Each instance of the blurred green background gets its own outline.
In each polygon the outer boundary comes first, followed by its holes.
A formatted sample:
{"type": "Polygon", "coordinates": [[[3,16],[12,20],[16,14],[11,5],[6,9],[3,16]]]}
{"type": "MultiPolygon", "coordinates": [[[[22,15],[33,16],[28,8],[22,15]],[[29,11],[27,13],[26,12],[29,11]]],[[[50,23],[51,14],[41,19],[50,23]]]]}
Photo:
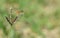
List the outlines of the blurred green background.
{"type": "MultiPolygon", "coordinates": [[[[60,38],[60,0],[0,0],[0,38],[60,38]],[[13,25],[13,26],[10,25],[6,19],[5,16],[9,16],[9,10],[12,5],[13,7],[11,8],[16,8],[18,10],[14,11],[13,11],[13,15],[17,16],[16,11],[21,10],[23,10],[22,14],[23,13],[22,15],[21,12],[19,13],[18,18],[13,25]]],[[[12,9],[14,10],[16,9],[12,9]]],[[[14,18],[13,17],[13,19],[14,19],[14,18]]]]}

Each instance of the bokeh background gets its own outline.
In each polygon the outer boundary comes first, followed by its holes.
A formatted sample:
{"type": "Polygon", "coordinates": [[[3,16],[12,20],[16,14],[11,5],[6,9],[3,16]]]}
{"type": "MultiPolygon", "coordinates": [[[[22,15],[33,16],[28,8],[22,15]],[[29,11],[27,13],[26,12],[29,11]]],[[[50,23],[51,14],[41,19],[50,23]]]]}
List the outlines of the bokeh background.
{"type": "MultiPolygon", "coordinates": [[[[0,0],[0,38],[60,38],[60,0],[0,0]],[[18,18],[12,26],[9,24],[5,17],[8,16],[9,16],[9,11],[11,7],[12,5],[13,7],[11,8],[16,8],[18,10],[15,11],[14,12],[13,10],[13,17],[14,17],[18,15],[18,18]],[[19,10],[23,10],[23,12],[15,12],[17,11],[19,11],[19,10]],[[18,13],[19,14],[17,14],[17,13],[18,13]]],[[[13,9],[14,11],[15,9],[13,9]]],[[[14,19],[15,18],[13,18],[13,19],[14,19]]]]}

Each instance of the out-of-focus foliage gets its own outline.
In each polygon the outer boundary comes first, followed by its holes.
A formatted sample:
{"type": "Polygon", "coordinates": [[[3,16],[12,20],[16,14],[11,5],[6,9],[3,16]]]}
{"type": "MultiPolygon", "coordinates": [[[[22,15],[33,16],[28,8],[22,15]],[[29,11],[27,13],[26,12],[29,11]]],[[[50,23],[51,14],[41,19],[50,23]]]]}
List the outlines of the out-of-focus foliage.
{"type": "MultiPolygon", "coordinates": [[[[23,29],[26,29],[26,28],[31,28],[31,29],[34,33],[36,33],[36,35],[39,35],[40,36],[40,35],[44,38],[46,37],[45,34],[43,32],[44,29],[50,30],[49,31],[53,30],[55,28],[59,27],[60,23],[59,21],[60,21],[60,7],[59,7],[60,5],[59,5],[60,3],[59,0],[0,0],[0,27],[3,31],[7,37],[8,36],[9,38],[25,38],[23,37],[25,35],[22,33],[23,32],[23,29]],[[19,14],[18,18],[12,27],[10,25],[7,21],[5,17],[5,16],[9,16],[9,12],[8,9],[10,9],[10,6],[13,6],[14,8],[17,8],[17,10],[23,10],[23,14],[21,15],[21,14],[19,14]],[[22,26],[19,28],[19,32],[21,32],[21,34],[18,33],[16,33],[16,29],[14,28],[16,24],[16,26],[18,26],[17,28],[18,29],[19,26],[22,26]],[[16,23],[19,22],[19,24],[16,23]],[[21,22],[23,22],[21,23],[21,22]],[[18,26],[18,25],[20,25],[18,26]],[[22,36],[21,36],[22,35],[22,36]]],[[[13,15],[16,11],[13,12],[13,15]]],[[[32,38],[33,38],[33,35],[32,38]]]]}

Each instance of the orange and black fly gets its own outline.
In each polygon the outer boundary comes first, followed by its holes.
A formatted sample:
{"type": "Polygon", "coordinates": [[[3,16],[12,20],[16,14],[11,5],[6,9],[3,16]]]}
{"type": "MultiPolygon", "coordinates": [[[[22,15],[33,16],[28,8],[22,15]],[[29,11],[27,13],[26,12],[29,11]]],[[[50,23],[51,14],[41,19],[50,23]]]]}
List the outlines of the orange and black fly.
{"type": "Polygon", "coordinates": [[[11,26],[12,26],[17,19],[20,13],[24,11],[23,10],[21,11],[17,10],[14,8],[15,9],[11,8],[10,9],[9,17],[6,16],[6,20],[8,21],[11,26]],[[13,18],[12,15],[14,9],[15,11],[15,13],[16,15],[14,19],[11,18],[13,18]]]}

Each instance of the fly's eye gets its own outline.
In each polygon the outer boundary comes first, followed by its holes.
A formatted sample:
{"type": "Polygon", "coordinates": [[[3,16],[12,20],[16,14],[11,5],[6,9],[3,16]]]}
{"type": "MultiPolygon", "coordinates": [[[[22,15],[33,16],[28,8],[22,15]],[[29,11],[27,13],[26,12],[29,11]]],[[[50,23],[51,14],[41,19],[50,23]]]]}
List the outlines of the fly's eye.
{"type": "Polygon", "coordinates": [[[21,13],[18,9],[16,12],[17,14],[21,13]]]}
{"type": "Polygon", "coordinates": [[[18,14],[23,12],[23,10],[20,11],[18,10],[15,12],[18,13],[18,14]]]}
{"type": "Polygon", "coordinates": [[[22,15],[23,15],[23,10],[19,11],[21,10],[16,10],[16,14],[17,16],[22,15]]]}

